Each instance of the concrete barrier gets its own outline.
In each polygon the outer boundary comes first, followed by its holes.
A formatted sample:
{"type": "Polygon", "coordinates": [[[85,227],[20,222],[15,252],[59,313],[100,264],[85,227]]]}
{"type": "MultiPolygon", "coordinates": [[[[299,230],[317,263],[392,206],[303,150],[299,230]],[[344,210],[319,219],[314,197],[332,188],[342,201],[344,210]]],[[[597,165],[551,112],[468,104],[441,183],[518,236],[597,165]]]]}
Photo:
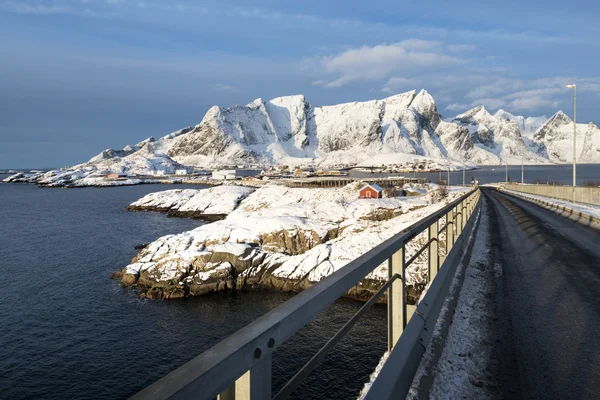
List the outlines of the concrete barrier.
{"type": "Polygon", "coordinates": [[[504,186],[509,190],[563,200],[594,205],[600,205],[600,187],[582,187],[578,186],[574,188],[570,186],[538,185],[524,185],[513,183],[508,183],[504,186]]]}

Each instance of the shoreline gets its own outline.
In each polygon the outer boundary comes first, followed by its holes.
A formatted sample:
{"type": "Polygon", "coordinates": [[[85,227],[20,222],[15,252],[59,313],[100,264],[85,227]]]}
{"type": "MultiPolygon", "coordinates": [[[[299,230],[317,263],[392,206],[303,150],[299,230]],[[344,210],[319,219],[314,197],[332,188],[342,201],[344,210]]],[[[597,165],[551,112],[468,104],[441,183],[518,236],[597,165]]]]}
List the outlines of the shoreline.
{"type": "Polygon", "coordinates": [[[164,213],[167,217],[172,218],[183,218],[203,220],[209,222],[213,222],[225,219],[228,214],[205,214],[201,211],[180,211],[167,207],[137,206],[129,205],[124,209],[128,211],[139,212],[153,212],[164,213]]]}
{"type": "MultiPolygon", "coordinates": [[[[256,291],[291,293],[298,294],[318,282],[311,282],[305,278],[297,280],[277,277],[267,272],[259,277],[229,277],[210,284],[203,285],[201,291],[194,291],[192,287],[185,285],[181,288],[161,287],[154,284],[147,284],[129,280],[123,270],[119,270],[110,275],[111,279],[118,280],[120,285],[125,289],[134,291],[138,297],[154,300],[160,300],[185,299],[219,293],[242,293],[256,291]]],[[[385,281],[370,279],[363,279],[342,296],[360,302],[366,302],[384,285],[385,281]]],[[[406,286],[408,304],[416,304],[426,286],[422,284],[406,286]]],[[[377,304],[387,304],[387,293],[385,293],[377,300],[377,304]]]]}

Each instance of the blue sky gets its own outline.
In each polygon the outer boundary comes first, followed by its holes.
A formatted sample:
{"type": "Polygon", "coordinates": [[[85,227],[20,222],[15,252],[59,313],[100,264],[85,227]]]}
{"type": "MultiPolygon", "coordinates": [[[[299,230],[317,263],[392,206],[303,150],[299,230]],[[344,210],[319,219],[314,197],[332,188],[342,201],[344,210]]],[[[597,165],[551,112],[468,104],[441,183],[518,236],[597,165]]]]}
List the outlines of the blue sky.
{"type": "Polygon", "coordinates": [[[35,168],[62,166],[84,161],[108,147],[120,148],[150,136],[158,137],[185,126],[197,124],[211,105],[245,104],[255,99],[302,93],[315,106],[380,98],[408,90],[426,88],[435,98],[441,113],[450,117],[482,103],[492,112],[500,108],[521,115],[551,115],[560,108],[572,115],[572,94],[563,84],[573,81],[578,84],[578,120],[600,122],[600,55],[600,3],[545,0],[541,6],[523,1],[482,2],[369,1],[365,2],[309,0],[300,1],[266,0],[247,1],[69,0],[0,0],[0,168],[35,168]]]}

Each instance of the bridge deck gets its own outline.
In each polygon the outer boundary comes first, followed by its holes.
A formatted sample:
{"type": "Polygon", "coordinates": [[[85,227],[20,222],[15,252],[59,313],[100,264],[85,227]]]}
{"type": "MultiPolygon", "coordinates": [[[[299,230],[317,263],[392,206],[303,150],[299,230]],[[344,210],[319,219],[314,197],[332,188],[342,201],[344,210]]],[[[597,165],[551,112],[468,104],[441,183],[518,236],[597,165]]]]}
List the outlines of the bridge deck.
{"type": "Polygon", "coordinates": [[[500,304],[504,306],[502,311],[512,327],[512,344],[521,398],[596,398],[600,390],[600,338],[598,331],[600,324],[600,232],[575,223],[550,211],[523,200],[496,191],[484,190],[484,202],[489,213],[492,241],[498,248],[499,260],[493,260],[502,266],[500,304]]]}

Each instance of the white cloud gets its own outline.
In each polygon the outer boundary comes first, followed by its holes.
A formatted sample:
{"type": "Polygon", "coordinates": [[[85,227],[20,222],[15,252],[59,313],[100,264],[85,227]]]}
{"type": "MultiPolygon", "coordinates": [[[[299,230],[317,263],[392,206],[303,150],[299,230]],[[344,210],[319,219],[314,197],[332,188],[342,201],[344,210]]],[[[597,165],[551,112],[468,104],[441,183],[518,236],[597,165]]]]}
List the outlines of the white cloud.
{"type": "Polygon", "coordinates": [[[418,87],[423,86],[422,81],[419,79],[414,78],[396,77],[390,77],[381,90],[382,92],[389,93],[393,93],[397,92],[401,89],[415,89],[418,87]]]}
{"type": "Polygon", "coordinates": [[[600,78],[551,77],[527,80],[510,77],[490,76],[488,83],[474,87],[467,92],[465,97],[472,100],[471,105],[483,104],[491,108],[495,108],[504,106],[517,112],[532,111],[542,108],[556,108],[569,97],[564,84],[571,82],[577,82],[579,92],[595,92],[600,91],[600,78]]]}
{"type": "Polygon", "coordinates": [[[236,87],[231,85],[219,83],[213,85],[215,88],[221,91],[233,93],[237,92],[240,90],[236,87]]]}
{"type": "Polygon", "coordinates": [[[529,111],[541,108],[542,107],[548,107],[557,108],[562,103],[558,100],[549,99],[545,97],[539,96],[530,96],[528,97],[522,97],[516,98],[509,103],[509,107],[512,109],[519,110],[529,111]]]}
{"type": "Polygon", "coordinates": [[[465,53],[474,51],[477,47],[475,45],[463,44],[459,44],[455,45],[449,45],[447,46],[449,51],[453,53],[465,53]]]}
{"type": "Polygon", "coordinates": [[[330,88],[343,86],[353,82],[378,80],[387,78],[395,72],[421,70],[425,68],[437,69],[457,64],[463,62],[458,58],[443,53],[439,42],[413,39],[403,41],[391,44],[382,44],[351,49],[332,56],[322,57],[319,62],[325,74],[338,76],[329,80],[324,86],[330,88]]]}
{"type": "Polygon", "coordinates": [[[387,81],[386,86],[404,86],[417,85],[421,83],[421,80],[412,78],[398,77],[392,77],[387,81]]]}
{"type": "Polygon", "coordinates": [[[451,111],[456,111],[456,112],[469,110],[468,109],[472,107],[468,104],[465,104],[454,103],[450,104],[445,108],[451,111]]]}
{"type": "Polygon", "coordinates": [[[494,110],[499,108],[505,105],[506,103],[503,99],[493,98],[482,98],[484,99],[479,99],[472,102],[471,105],[473,107],[480,105],[482,105],[491,110],[494,110]]]}

